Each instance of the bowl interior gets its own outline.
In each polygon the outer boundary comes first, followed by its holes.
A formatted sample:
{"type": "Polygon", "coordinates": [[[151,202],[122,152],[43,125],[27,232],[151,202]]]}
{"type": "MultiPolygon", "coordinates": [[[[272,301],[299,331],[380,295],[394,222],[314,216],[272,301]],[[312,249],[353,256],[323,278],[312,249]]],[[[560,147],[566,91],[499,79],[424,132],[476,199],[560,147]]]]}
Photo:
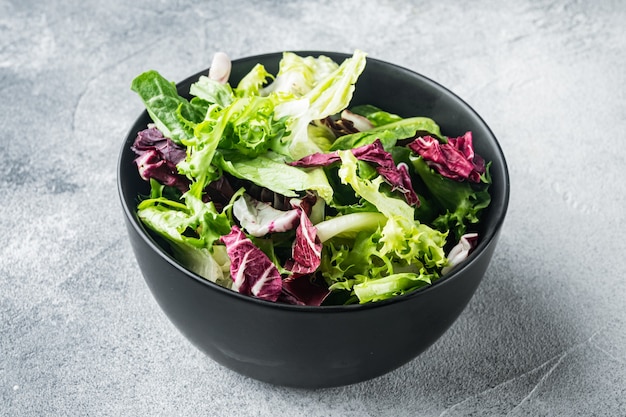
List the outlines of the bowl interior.
{"type": "MultiPolygon", "coordinates": [[[[367,58],[367,64],[357,83],[351,105],[370,104],[404,117],[419,116],[430,117],[438,123],[444,135],[458,136],[472,130],[476,152],[492,163],[491,168],[492,183],[490,190],[492,202],[483,214],[478,230],[480,240],[471,257],[476,257],[497,235],[507,212],[509,196],[509,180],[506,162],[498,141],[482,118],[466,103],[453,93],[437,83],[412,71],[377,59],[367,58]]],[[[126,218],[148,244],[168,262],[182,270],[189,276],[218,291],[224,291],[235,297],[244,297],[253,302],[267,303],[279,308],[300,308],[305,309],[310,307],[275,304],[234,293],[200,277],[180,265],[169,252],[163,239],[146,229],[136,215],[136,206],[140,197],[149,194],[149,185],[141,179],[133,162],[135,156],[130,149],[138,131],[144,129],[151,120],[144,110],[130,130],[122,146],[118,164],[118,187],[126,218]]],[[[276,74],[282,51],[234,60],[230,80],[233,86],[258,63],[262,63],[270,73],[276,74]]],[[[411,297],[454,278],[466,268],[466,264],[438,280],[431,286],[407,295],[376,303],[380,305],[411,297]]],[[[302,56],[311,56],[325,55],[339,63],[351,55],[341,53],[314,51],[293,51],[302,56]]],[[[201,75],[209,73],[207,68],[177,84],[180,95],[188,97],[189,87],[201,75]]],[[[313,307],[317,309],[364,308],[364,305],[335,307],[313,307]]]]}

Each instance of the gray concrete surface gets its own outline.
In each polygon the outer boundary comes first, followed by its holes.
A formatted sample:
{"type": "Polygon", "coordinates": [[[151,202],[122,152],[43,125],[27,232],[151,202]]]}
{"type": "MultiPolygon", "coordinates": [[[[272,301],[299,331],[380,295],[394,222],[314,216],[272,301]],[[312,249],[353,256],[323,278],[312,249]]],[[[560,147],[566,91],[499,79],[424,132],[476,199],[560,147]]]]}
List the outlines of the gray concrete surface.
{"type": "Polygon", "coordinates": [[[626,4],[620,1],[480,1],[476,2],[371,0],[345,2],[249,1],[61,1],[0,0],[0,415],[5,416],[365,416],[519,416],[626,415],[626,239],[626,169],[626,4]],[[213,53],[220,49],[235,57],[285,50],[319,49],[352,52],[353,48],[423,73],[458,93],[484,117],[499,139],[510,164],[512,187],[510,210],[495,258],[476,296],[453,327],[426,353],[390,374],[365,383],[334,389],[310,391],[275,387],[244,378],[214,363],[191,346],[166,319],[149,293],[129,247],[116,190],[116,161],[121,143],[143,105],[128,88],[133,77],[150,67],[177,81],[208,66],[213,53]]]}

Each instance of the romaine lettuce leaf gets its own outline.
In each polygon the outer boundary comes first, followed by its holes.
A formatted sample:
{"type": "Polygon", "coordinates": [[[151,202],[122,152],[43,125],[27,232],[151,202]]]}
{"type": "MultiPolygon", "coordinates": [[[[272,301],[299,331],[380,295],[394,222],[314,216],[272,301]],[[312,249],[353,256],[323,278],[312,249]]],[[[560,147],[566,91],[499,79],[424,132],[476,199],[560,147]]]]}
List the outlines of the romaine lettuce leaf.
{"type": "Polygon", "coordinates": [[[297,197],[299,192],[309,190],[316,191],[320,197],[327,201],[332,200],[333,190],[321,168],[308,171],[286,165],[280,156],[269,152],[254,158],[250,158],[235,152],[223,150],[217,153],[215,159],[215,163],[221,169],[238,178],[247,180],[287,197],[297,197]]]}
{"type": "Polygon", "coordinates": [[[147,111],[158,129],[167,137],[178,143],[193,136],[192,129],[188,126],[189,122],[197,123],[203,119],[206,111],[206,107],[192,103],[179,95],[175,83],[168,81],[156,71],[150,70],[139,75],[132,81],[131,90],[137,93],[143,101],[147,111]]]}

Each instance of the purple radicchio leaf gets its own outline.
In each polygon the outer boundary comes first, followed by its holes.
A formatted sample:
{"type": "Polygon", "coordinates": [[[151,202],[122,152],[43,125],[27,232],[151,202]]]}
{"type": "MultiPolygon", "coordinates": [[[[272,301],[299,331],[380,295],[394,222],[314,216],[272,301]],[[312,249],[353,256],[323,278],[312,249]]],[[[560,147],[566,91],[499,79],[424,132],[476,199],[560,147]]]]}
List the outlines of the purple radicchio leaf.
{"type": "MultiPolygon", "coordinates": [[[[393,160],[392,155],[384,149],[381,141],[377,138],[373,143],[352,149],[352,153],[357,159],[372,163],[376,166],[376,170],[388,184],[392,186],[392,190],[398,190],[403,194],[408,204],[419,206],[419,199],[413,188],[407,167],[402,165],[398,167],[393,160]]],[[[327,166],[340,161],[339,153],[336,151],[329,153],[317,153],[306,156],[296,161],[290,163],[290,165],[300,167],[314,167],[327,166]]]]}
{"type": "Polygon", "coordinates": [[[169,139],[164,137],[162,133],[155,127],[150,127],[139,132],[131,148],[137,156],[135,160],[140,176],[147,181],[152,178],[164,185],[176,187],[182,192],[188,191],[189,186],[189,180],[184,176],[178,173],[176,165],[186,157],[186,150],[169,139]]]}
{"type": "Polygon", "coordinates": [[[300,214],[300,220],[292,249],[292,258],[285,263],[285,268],[293,273],[283,281],[283,292],[280,299],[286,303],[302,305],[319,306],[330,293],[327,286],[320,282],[316,282],[312,274],[317,270],[321,262],[322,243],[317,236],[317,230],[308,217],[307,210],[311,206],[311,202],[306,199],[300,200],[293,199],[292,203],[300,214]]]}
{"type": "Polygon", "coordinates": [[[276,301],[279,297],[282,291],[282,278],[277,268],[264,252],[263,252],[235,225],[233,225],[229,234],[225,235],[220,238],[221,242],[225,244],[228,255],[231,261],[230,268],[230,273],[233,280],[233,289],[238,292],[247,295],[251,295],[258,298],[270,301],[276,301]]]}
{"type": "Polygon", "coordinates": [[[422,157],[429,166],[433,168],[443,176],[454,180],[461,181],[466,179],[475,182],[480,182],[480,177],[485,171],[485,160],[474,152],[472,141],[472,133],[468,131],[465,135],[454,138],[449,138],[447,143],[440,143],[437,139],[430,136],[420,137],[407,145],[411,150],[422,157]]]}
{"type": "Polygon", "coordinates": [[[320,306],[330,293],[327,286],[319,279],[314,279],[312,275],[304,275],[300,276],[290,276],[283,281],[283,290],[279,299],[281,301],[289,304],[313,306],[320,306]]]}
{"type": "Polygon", "coordinates": [[[317,230],[308,217],[303,207],[297,207],[300,219],[292,249],[292,258],[285,263],[285,268],[296,275],[306,275],[315,272],[318,268],[321,262],[322,243],[317,235],[317,230]]]}

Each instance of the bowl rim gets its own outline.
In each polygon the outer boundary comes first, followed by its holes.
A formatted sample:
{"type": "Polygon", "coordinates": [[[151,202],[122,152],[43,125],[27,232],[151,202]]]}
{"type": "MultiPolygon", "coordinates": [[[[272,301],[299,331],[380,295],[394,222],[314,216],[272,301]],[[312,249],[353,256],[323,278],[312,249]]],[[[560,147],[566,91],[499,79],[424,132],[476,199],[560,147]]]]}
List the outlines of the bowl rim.
{"type": "MultiPolygon", "coordinates": [[[[407,302],[414,298],[421,297],[454,280],[465,270],[478,260],[478,255],[484,251],[498,236],[506,217],[510,198],[510,176],[507,162],[499,141],[485,120],[463,99],[448,88],[428,77],[411,69],[381,59],[373,58],[368,55],[366,59],[379,65],[391,67],[412,77],[449,96],[462,106],[480,122],[491,137],[495,151],[500,157],[502,164],[501,170],[504,175],[501,180],[503,184],[503,193],[497,219],[487,236],[483,236],[468,258],[460,265],[428,286],[384,300],[362,304],[316,306],[296,305],[268,301],[240,293],[221,286],[201,276],[185,267],[159,245],[151,236],[136,214],[126,203],[121,173],[123,168],[124,156],[128,151],[127,144],[130,136],[136,136],[137,132],[133,129],[138,120],[149,116],[146,108],[136,117],[123,142],[118,157],[116,170],[118,195],[120,199],[124,214],[128,222],[145,243],[165,261],[188,277],[203,285],[241,302],[257,304],[262,307],[298,312],[334,313],[341,312],[345,313],[386,307],[392,304],[407,302]]],[[[255,61],[255,63],[277,58],[287,51],[269,52],[232,59],[233,66],[255,61]]],[[[315,50],[288,50],[301,56],[309,56],[332,55],[344,60],[352,55],[342,52],[315,50]]],[[[176,87],[189,82],[208,72],[209,67],[175,83],[176,87]]]]}

